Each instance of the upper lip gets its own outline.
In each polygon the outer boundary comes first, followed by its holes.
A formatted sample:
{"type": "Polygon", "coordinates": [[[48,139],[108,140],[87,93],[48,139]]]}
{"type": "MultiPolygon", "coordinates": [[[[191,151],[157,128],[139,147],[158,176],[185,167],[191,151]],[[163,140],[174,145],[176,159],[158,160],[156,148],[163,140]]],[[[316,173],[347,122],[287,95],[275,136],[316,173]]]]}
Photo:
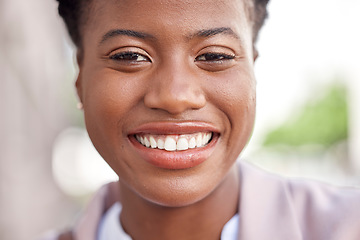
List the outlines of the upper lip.
{"type": "Polygon", "coordinates": [[[212,124],[204,122],[193,122],[155,122],[145,123],[140,125],[129,131],[129,135],[142,134],[154,134],[158,135],[179,134],[188,134],[200,132],[210,132],[219,133],[219,130],[212,124]]]}

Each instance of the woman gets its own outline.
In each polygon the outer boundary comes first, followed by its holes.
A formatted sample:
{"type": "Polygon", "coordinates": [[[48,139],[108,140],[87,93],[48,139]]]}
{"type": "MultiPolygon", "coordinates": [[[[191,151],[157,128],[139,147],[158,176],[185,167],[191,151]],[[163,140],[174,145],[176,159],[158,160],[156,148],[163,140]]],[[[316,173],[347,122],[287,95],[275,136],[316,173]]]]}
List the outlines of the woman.
{"type": "Polygon", "coordinates": [[[360,239],[360,191],[346,189],[337,189],[312,183],[294,182],[262,172],[244,163],[235,164],[236,160],[249,139],[252,131],[255,115],[256,83],[253,69],[257,54],[255,44],[258,32],[265,19],[267,1],[245,0],[192,0],[186,1],[162,0],[60,1],[59,10],[66,23],[70,34],[78,49],[77,56],[79,71],[76,87],[84,112],[86,127],[93,144],[104,159],[119,176],[119,182],[106,186],[96,195],[87,212],[74,230],[60,236],[59,239],[97,240],[112,239],[207,239],[275,239],[279,240],[312,239],[360,239]]]}

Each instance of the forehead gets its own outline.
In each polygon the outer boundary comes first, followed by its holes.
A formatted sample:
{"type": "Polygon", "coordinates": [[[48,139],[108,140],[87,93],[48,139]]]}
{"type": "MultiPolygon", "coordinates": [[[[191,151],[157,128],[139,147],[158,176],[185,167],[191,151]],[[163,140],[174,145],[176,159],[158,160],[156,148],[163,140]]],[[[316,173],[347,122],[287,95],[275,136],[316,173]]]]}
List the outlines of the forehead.
{"type": "Polygon", "coordinates": [[[197,15],[201,15],[201,13],[218,12],[229,13],[229,10],[244,10],[238,8],[241,6],[242,9],[245,5],[247,9],[249,7],[248,0],[105,0],[107,1],[99,0],[85,0],[86,5],[91,5],[93,10],[98,11],[102,9],[106,9],[106,6],[114,8],[131,9],[138,9],[130,14],[136,14],[143,10],[151,11],[152,12],[158,10],[162,11],[168,14],[175,13],[173,14],[184,13],[192,13],[197,15]]]}
{"type": "Polygon", "coordinates": [[[119,28],[146,31],[159,32],[159,29],[163,29],[172,30],[166,34],[170,37],[172,33],[182,33],[187,34],[195,30],[224,27],[228,27],[241,35],[247,35],[251,36],[251,30],[248,18],[247,9],[243,1],[239,0],[178,0],[107,0],[92,0],[91,7],[87,14],[87,20],[85,26],[85,33],[87,29],[91,31],[97,30],[102,31],[119,28]]]}

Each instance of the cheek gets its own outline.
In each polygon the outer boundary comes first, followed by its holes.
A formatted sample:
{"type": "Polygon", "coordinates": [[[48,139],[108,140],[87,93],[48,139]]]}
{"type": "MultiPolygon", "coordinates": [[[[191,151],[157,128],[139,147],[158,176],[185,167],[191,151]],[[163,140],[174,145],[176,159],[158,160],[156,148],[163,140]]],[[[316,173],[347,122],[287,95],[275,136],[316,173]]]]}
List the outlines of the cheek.
{"type": "Polygon", "coordinates": [[[133,79],[119,77],[115,71],[111,70],[106,71],[90,72],[83,79],[83,90],[84,96],[83,101],[86,126],[90,137],[100,153],[105,159],[109,159],[113,153],[114,145],[120,145],[119,140],[123,139],[122,136],[121,127],[131,111],[138,103],[141,98],[141,88],[135,84],[137,81],[133,79]]]}
{"type": "Polygon", "coordinates": [[[113,120],[119,120],[136,105],[141,97],[141,86],[136,79],[124,76],[120,76],[115,70],[105,70],[92,74],[90,73],[88,78],[84,77],[84,96],[85,94],[84,103],[88,114],[96,120],[110,121],[113,120]]]}
{"type": "Polygon", "coordinates": [[[228,151],[230,155],[238,155],[247,142],[250,136],[254,125],[256,104],[256,82],[253,74],[250,68],[245,68],[250,70],[236,69],[222,74],[221,78],[217,79],[212,79],[213,85],[209,91],[213,91],[208,95],[212,97],[212,102],[216,104],[216,108],[220,110],[225,122],[228,124],[223,137],[228,141],[226,145],[229,148],[228,151]]]}
{"type": "Polygon", "coordinates": [[[219,109],[226,115],[229,120],[231,125],[234,127],[239,120],[246,121],[251,121],[255,111],[256,99],[256,82],[253,74],[251,70],[252,69],[246,70],[240,69],[236,69],[222,73],[220,73],[221,77],[210,79],[211,86],[208,90],[209,92],[208,96],[211,96],[212,100],[217,106],[218,110],[219,109]]]}

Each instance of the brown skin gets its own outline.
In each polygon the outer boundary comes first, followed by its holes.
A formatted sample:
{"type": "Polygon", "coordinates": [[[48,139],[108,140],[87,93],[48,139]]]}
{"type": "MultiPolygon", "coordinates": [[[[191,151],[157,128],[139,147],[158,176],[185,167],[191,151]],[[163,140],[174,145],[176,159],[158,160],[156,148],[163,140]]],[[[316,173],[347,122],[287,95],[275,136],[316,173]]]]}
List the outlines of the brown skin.
{"type": "Polygon", "coordinates": [[[167,0],[112,0],[104,1],[94,0],[88,20],[82,31],[83,46],[78,57],[80,71],[77,83],[78,94],[83,104],[87,129],[96,149],[119,176],[119,186],[123,208],[121,219],[124,228],[135,240],[150,239],[219,239],[223,226],[237,211],[239,191],[239,172],[234,163],[250,137],[253,126],[255,111],[255,80],[253,72],[254,59],[251,26],[247,18],[242,1],[224,0],[191,0],[187,1],[167,0]],[[207,123],[218,129],[219,138],[212,153],[205,162],[192,168],[173,170],[156,167],[143,160],[129,140],[129,132],[143,124],[152,122],[207,123]],[[102,42],[104,34],[115,29],[136,31],[152,36],[143,38],[124,35],[115,35],[102,42]],[[209,36],[200,36],[199,31],[226,28],[231,30],[209,36]],[[132,58],[125,60],[115,60],[110,57],[123,52],[137,53],[132,58]],[[212,59],[205,53],[215,53],[217,57],[227,56],[222,60],[212,59]]]}

